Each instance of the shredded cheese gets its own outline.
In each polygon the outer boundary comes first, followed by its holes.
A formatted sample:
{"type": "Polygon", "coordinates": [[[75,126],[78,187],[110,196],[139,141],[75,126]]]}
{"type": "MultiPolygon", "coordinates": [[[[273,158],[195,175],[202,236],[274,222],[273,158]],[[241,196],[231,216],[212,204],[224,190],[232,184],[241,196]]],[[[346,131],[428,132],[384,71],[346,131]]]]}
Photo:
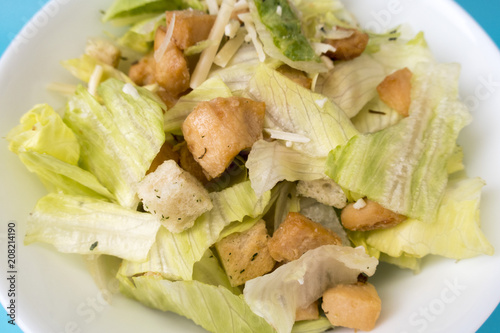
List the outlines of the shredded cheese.
{"type": "Polygon", "coordinates": [[[131,96],[135,99],[140,99],[140,96],[136,88],[130,83],[127,83],[123,86],[122,91],[126,94],[127,94],[131,96]]]}
{"type": "Polygon", "coordinates": [[[357,209],[358,210],[364,208],[366,205],[366,203],[362,198],[358,200],[353,204],[353,208],[357,209]]]}
{"type": "Polygon", "coordinates": [[[337,27],[334,27],[334,28],[326,30],[325,34],[324,32],[324,37],[330,39],[336,40],[343,39],[351,37],[354,33],[354,31],[352,30],[337,29],[337,27]]]}
{"type": "Polygon", "coordinates": [[[234,10],[240,12],[238,11],[243,11],[249,8],[248,3],[246,0],[239,0],[234,6],[234,10]]]}
{"type": "Polygon", "coordinates": [[[244,22],[245,28],[246,28],[259,57],[259,62],[264,62],[266,58],[266,56],[264,52],[262,44],[258,38],[251,14],[247,13],[243,13],[245,14],[239,14],[238,17],[240,20],[244,22]]]}
{"type": "Polygon", "coordinates": [[[229,23],[225,26],[225,35],[230,38],[234,38],[240,27],[240,23],[238,20],[232,19],[231,19],[229,23]]]}
{"type": "Polygon", "coordinates": [[[217,15],[219,11],[219,7],[217,1],[215,0],[206,0],[206,2],[208,9],[210,15],[217,15]]]}
{"type": "Polygon", "coordinates": [[[195,68],[191,77],[190,86],[193,90],[206,80],[220,44],[222,38],[224,34],[224,29],[231,17],[234,6],[234,0],[224,0],[220,8],[219,12],[209,35],[208,40],[215,42],[208,47],[201,53],[200,58],[195,68]]]}
{"type": "Polygon", "coordinates": [[[334,68],[334,64],[332,60],[328,57],[324,55],[320,57],[320,58],[324,64],[325,64],[328,69],[328,70],[332,70],[334,68]]]}
{"type": "Polygon", "coordinates": [[[77,86],[72,84],[60,83],[54,82],[49,84],[48,83],[47,89],[61,94],[67,96],[75,95],[74,94],[77,88],[77,86]]]}
{"type": "Polygon", "coordinates": [[[321,55],[327,53],[328,51],[335,52],[336,50],[332,45],[325,43],[312,43],[312,47],[315,52],[317,55],[321,55]]]}
{"type": "Polygon", "coordinates": [[[160,62],[164,55],[166,51],[171,40],[171,39],[175,25],[176,16],[175,13],[172,16],[172,17],[171,21],[168,27],[164,38],[160,46],[154,53],[154,58],[156,62],[160,62]]]}
{"type": "Polygon", "coordinates": [[[281,16],[282,14],[282,8],[279,4],[276,9],[276,11],[277,15],[281,16]]]}
{"type": "Polygon", "coordinates": [[[318,107],[323,108],[325,104],[328,100],[326,97],[322,99],[315,100],[315,103],[318,107]]]}
{"type": "Polygon", "coordinates": [[[221,49],[216,56],[214,60],[214,63],[219,66],[224,68],[232,58],[244,42],[245,41],[246,31],[243,29],[239,29],[235,37],[227,42],[221,49]]]}
{"type": "Polygon", "coordinates": [[[103,67],[100,65],[96,65],[94,69],[93,73],[92,73],[88,83],[88,91],[91,95],[95,96],[97,91],[97,88],[101,80],[103,73],[103,67]]]}
{"type": "Polygon", "coordinates": [[[306,143],[310,141],[310,138],[304,136],[299,134],[287,132],[267,128],[263,130],[265,131],[269,134],[272,139],[284,140],[285,141],[301,143],[306,143]]]}

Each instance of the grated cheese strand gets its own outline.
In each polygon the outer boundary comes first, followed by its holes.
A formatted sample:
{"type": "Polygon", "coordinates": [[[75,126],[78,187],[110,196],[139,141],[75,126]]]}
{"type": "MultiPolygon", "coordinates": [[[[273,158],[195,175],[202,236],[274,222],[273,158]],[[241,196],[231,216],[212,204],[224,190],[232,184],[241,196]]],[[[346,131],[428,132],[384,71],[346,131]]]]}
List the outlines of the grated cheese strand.
{"type": "Polygon", "coordinates": [[[94,69],[93,73],[92,73],[88,83],[88,91],[92,96],[96,96],[97,88],[101,80],[103,73],[103,67],[100,65],[96,65],[94,69]]]}
{"type": "Polygon", "coordinates": [[[238,17],[240,20],[244,22],[245,28],[246,28],[259,57],[259,62],[264,62],[266,58],[265,52],[264,52],[262,44],[258,38],[254,23],[251,14],[247,13],[243,13],[245,14],[239,14],[238,17]]]}
{"type": "Polygon", "coordinates": [[[269,134],[272,139],[276,139],[285,141],[290,142],[305,143],[310,142],[310,138],[304,136],[299,134],[277,130],[266,128],[263,130],[265,131],[269,134]]]}
{"type": "Polygon", "coordinates": [[[232,14],[235,0],[224,0],[221,6],[214,24],[210,32],[208,39],[214,42],[213,44],[208,47],[203,51],[191,77],[190,87],[194,89],[206,80],[211,67],[224,34],[225,27],[228,23],[232,14]]]}
{"type": "Polygon", "coordinates": [[[245,41],[246,31],[243,29],[239,29],[235,37],[227,42],[226,43],[217,54],[214,60],[214,63],[219,66],[224,68],[232,58],[244,42],[245,41]]]}
{"type": "Polygon", "coordinates": [[[175,25],[176,16],[174,12],[172,19],[167,29],[167,31],[163,40],[160,46],[154,53],[154,58],[156,62],[160,62],[164,55],[168,47],[171,40],[171,39],[175,25]]]}
{"type": "Polygon", "coordinates": [[[219,7],[217,1],[215,0],[206,0],[206,2],[208,9],[210,15],[217,15],[219,11],[219,7]]]}

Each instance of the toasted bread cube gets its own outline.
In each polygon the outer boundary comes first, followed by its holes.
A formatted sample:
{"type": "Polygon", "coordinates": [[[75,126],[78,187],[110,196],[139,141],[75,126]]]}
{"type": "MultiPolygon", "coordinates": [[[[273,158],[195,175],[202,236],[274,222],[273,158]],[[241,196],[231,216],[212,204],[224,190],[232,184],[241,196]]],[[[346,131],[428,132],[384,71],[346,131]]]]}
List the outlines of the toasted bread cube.
{"type": "Polygon", "coordinates": [[[238,233],[234,233],[224,238],[215,244],[216,249],[219,255],[220,259],[232,286],[238,286],[253,278],[263,275],[269,272],[274,268],[275,262],[269,254],[267,244],[269,238],[264,220],[260,220],[251,228],[246,231],[238,233]]]}
{"type": "Polygon", "coordinates": [[[311,89],[312,79],[306,76],[305,72],[293,68],[287,65],[282,65],[284,66],[280,66],[277,70],[291,80],[307,89],[311,89]]]}
{"type": "Polygon", "coordinates": [[[175,151],[174,150],[172,145],[166,141],[165,141],[161,148],[159,152],[153,160],[149,169],[146,174],[148,174],[155,171],[164,161],[171,160],[175,161],[177,164],[179,161],[179,154],[175,151]]]}
{"type": "Polygon", "coordinates": [[[159,221],[170,231],[176,233],[180,232],[193,226],[196,218],[213,208],[210,197],[206,189],[192,175],[180,168],[176,162],[172,160],[168,160],[163,163],[153,172],[147,175],[138,185],[138,196],[142,200],[144,209],[149,212],[158,217],[159,221]]]}
{"type": "Polygon", "coordinates": [[[354,231],[365,231],[389,228],[395,226],[404,221],[406,217],[385,208],[376,202],[368,199],[364,200],[366,204],[362,208],[358,208],[355,203],[351,203],[344,208],[341,213],[341,224],[347,229],[354,231]]]}
{"type": "Polygon", "coordinates": [[[148,85],[155,83],[155,61],[152,52],[151,54],[146,55],[140,59],[137,63],[135,63],[130,67],[128,75],[134,83],[140,86],[148,85]]]}
{"type": "Polygon", "coordinates": [[[341,326],[365,331],[369,331],[374,328],[381,311],[381,300],[374,286],[369,283],[359,283],[350,285],[338,285],[326,291],[323,295],[323,299],[322,308],[331,324],[335,326],[341,326]]]}
{"type": "Polygon", "coordinates": [[[174,14],[175,16],[175,25],[173,30],[172,39],[178,47],[182,50],[194,45],[199,42],[207,39],[214,23],[216,18],[216,15],[210,15],[198,10],[182,10],[178,11],[166,11],[166,25],[169,26],[174,14]]]}
{"type": "Polygon", "coordinates": [[[345,194],[341,187],[330,178],[321,179],[310,181],[299,181],[297,185],[297,194],[305,197],[309,197],[314,199],[328,206],[332,206],[340,209],[345,207],[347,203],[347,199],[345,194]]]}
{"type": "Polygon", "coordinates": [[[214,178],[222,174],[239,152],[246,148],[250,148],[258,139],[262,138],[262,133],[265,110],[265,104],[241,97],[230,97],[228,98],[218,98],[205,102],[200,102],[185,120],[182,126],[182,130],[189,149],[195,159],[210,177],[214,178]]]}
{"type": "Polygon", "coordinates": [[[180,149],[179,154],[180,152],[180,157],[179,164],[183,169],[187,171],[191,174],[203,184],[207,184],[208,180],[200,164],[196,161],[191,153],[187,147],[187,145],[183,145],[180,149]]]}
{"type": "Polygon", "coordinates": [[[336,50],[335,52],[329,51],[326,55],[334,60],[350,60],[360,56],[364,51],[367,45],[369,40],[369,36],[367,34],[355,29],[347,29],[338,27],[337,29],[342,30],[352,31],[352,35],[349,37],[341,39],[327,39],[323,42],[333,46],[336,50]]]}
{"type": "MultiPolygon", "coordinates": [[[[155,68],[155,81],[169,93],[175,97],[186,91],[189,87],[190,75],[187,61],[182,51],[172,42],[169,43],[163,55],[160,60],[156,61],[155,68]]],[[[155,52],[159,48],[165,38],[166,32],[165,27],[159,27],[156,31],[154,45],[155,52]]]]}
{"type": "Polygon", "coordinates": [[[314,320],[319,318],[319,311],[318,307],[319,307],[318,301],[316,301],[312,303],[307,307],[303,308],[298,308],[296,311],[295,321],[310,320],[314,320]]]}
{"type": "Polygon", "coordinates": [[[381,100],[390,107],[392,108],[405,117],[409,115],[409,109],[411,102],[411,90],[412,86],[411,82],[412,76],[412,72],[406,67],[387,76],[377,87],[377,91],[381,100]]]}
{"type": "Polygon", "coordinates": [[[308,251],[324,245],[342,245],[340,237],[334,232],[313,221],[299,213],[290,212],[285,219],[274,233],[268,244],[270,255],[278,262],[284,261],[289,262],[300,258],[304,253],[308,251]]]}
{"type": "Polygon", "coordinates": [[[109,41],[101,38],[92,38],[87,41],[85,49],[85,54],[89,55],[94,58],[104,63],[116,68],[118,65],[121,58],[121,52],[119,48],[109,41]]]}

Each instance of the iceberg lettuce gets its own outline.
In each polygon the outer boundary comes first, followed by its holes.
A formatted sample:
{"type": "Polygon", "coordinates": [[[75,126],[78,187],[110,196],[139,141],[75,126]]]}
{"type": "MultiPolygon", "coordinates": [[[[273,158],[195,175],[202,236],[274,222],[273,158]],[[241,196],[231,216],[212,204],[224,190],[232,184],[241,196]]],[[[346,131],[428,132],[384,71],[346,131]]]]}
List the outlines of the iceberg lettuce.
{"type": "Polygon", "coordinates": [[[58,251],[66,253],[93,254],[106,254],[130,260],[139,261],[145,260],[153,243],[160,224],[151,214],[142,213],[122,207],[116,204],[88,197],[52,193],[43,197],[38,201],[34,210],[28,218],[26,235],[24,241],[25,245],[37,242],[42,242],[54,245],[58,251]]]}
{"type": "Polygon", "coordinates": [[[378,264],[378,260],[367,255],[363,248],[355,248],[332,245],[325,245],[307,252],[298,259],[281,266],[271,273],[253,279],[246,282],[243,293],[245,299],[254,313],[264,318],[275,328],[278,333],[287,333],[291,331],[295,320],[296,309],[308,306],[321,297],[326,290],[338,284],[348,284],[356,282],[359,274],[364,273],[369,276],[373,275],[378,264]]]}
{"type": "Polygon", "coordinates": [[[424,222],[430,222],[434,220],[446,187],[448,175],[447,169],[448,159],[453,155],[456,145],[456,140],[461,129],[469,123],[470,115],[466,107],[458,98],[458,84],[459,66],[452,64],[423,64],[417,68],[412,90],[412,103],[410,107],[410,116],[393,126],[372,134],[363,134],[353,137],[346,145],[337,147],[329,154],[326,173],[342,187],[354,192],[362,194],[393,211],[424,222]]]}
{"type": "Polygon", "coordinates": [[[80,86],[68,103],[64,117],[64,121],[75,133],[81,146],[80,166],[94,174],[101,183],[105,185],[116,198],[117,202],[124,207],[133,207],[139,202],[136,193],[136,185],[144,176],[152,161],[159,151],[165,139],[165,134],[163,130],[163,111],[164,107],[152,93],[145,89],[136,87],[137,95],[132,95],[124,91],[125,83],[115,79],[110,79],[98,86],[98,93],[105,105],[100,104],[87,90],[80,86]]]}
{"type": "Polygon", "coordinates": [[[87,54],[83,54],[80,58],[69,59],[62,62],[62,66],[67,70],[74,76],[84,82],[88,83],[95,69],[99,64],[103,69],[103,73],[100,79],[99,83],[105,81],[110,78],[114,78],[121,81],[128,83],[132,83],[132,81],[126,74],[110,65],[103,62],[87,54]]]}
{"type": "Polygon", "coordinates": [[[117,40],[119,44],[141,53],[146,53],[152,50],[153,47],[155,34],[158,27],[165,24],[165,15],[166,14],[162,13],[156,16],[142,20],[136,23],[123,35],[117,40]]]}

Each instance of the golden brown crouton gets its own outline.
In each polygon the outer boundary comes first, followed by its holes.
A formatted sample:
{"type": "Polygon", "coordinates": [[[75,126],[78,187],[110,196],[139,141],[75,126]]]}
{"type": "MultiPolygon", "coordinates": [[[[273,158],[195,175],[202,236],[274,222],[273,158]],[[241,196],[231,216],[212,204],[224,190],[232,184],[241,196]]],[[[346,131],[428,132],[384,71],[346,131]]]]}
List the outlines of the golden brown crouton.
{"type": "Polygon", "coordinates": [[[172,39],[179,49],[183,50],[199,42],[207,39],[217,16],[213,15],[209,15],[197,10],[183,10],[179,11],[166,11],[166,24],[168,27],[174,14],[175,16],[175,25],[173,30],[172,39]]]}
{"type": "Polygon", "coordinates": [[[390,107],[394,109],[399,113],[405,117],[409,115],[408,111],[411,103],[411,86],[412,72],[406,67],[387,76],[377,87],[377,91],[381,100],[390,107]]]}
{"type": "Polygon", "coordinates": [[[355,29],[347,29],[338,27],[337,29],[342,30],[349,30],[353,32],[351,36],[346,38],[340,39],[327,39],[323,42],[333,46],[336,50],[335,52],[329,51],[326,55],[332,59],[337,60],[350,60],[355,58],[361,55],[364,51],[367,45],[369,40],[369,36],[367,34],[355,29]]]}
{"type": "Polygon", "coordinates": [[[263,275],[271,271],[274,267],[275,262],[269,254],[267,245],[269,236],[268,235],[264,220],[260,220],[253,227],[246,231],[239,233],[234,233],[224,238],[215,245],[223,266],[232,286],[238,286],[253,278],[263,275]]]}
{"type": "Polygon", "coordinates": [[[203,184],[207,184],[208,180],[203,171],[203,169],[199,163],[194,159],[190,151],[188,150],[187,145],[183,145],[180,149],[179,154],[180,152],[180,158],[179,163],[182,168],[187,171],[197,179],[203,184]]]}
{"type": "Polygon", "coordinates": [[[288,66],[289,65],[282,65],[284,66],[280,66],[277,70],[291,80],[307,89],[311,89],[312,79],[308,77],[307,76],[303,71],[301,71],[293,68],[288,66]]]}
{"type": "Polygon", "coordinates": [[[351,203],[344,208],[341,213],[341,224],[347,229],[355,231],[364,231],[389,228],[395,226],[404,221],[406,217],[383,207],[376,202],[366,199],[364,200],[366,204],[363,208],[356,208],[355,204],[351,203]]]}
{"type": "Polygon", "coordinates": [[[315,301],[307,307],[305,308],[298,308],[296,311],[295,321],[310,320],[314,320],[319,318],[319,316],[318,301],[315,301]]]}
{"type": "Polygon", "coordinates": [[[169,160],[174,160],[177,164],[179,161],[179,154],[175,151],[173,149],[172,145],[167,142],[164,142],[164,143],[160,149],[159,153],[156,156],[152,162],[150,167],[146,174],[148,174],[155,171],[164,161],[169,160]]]}
{"type": "Polygon", "coordinates": [[[326,291],[323,295],[323,299],[322,308],[331,324],[335,326],[341,326],[365,331],[369,331],[373,329],[381,311],[381,301],[374,286],[368,283],[359,283],[350,285],[338,285],[326,291]]]}
{"type": "Polygon", "coordinates": [[[265,103],[255,101],[240,97],[232,97],[228,98],[218,98],[204,102],[200,102],[185,120],[182,126],[182,131],[190,152],[196,160],[210,177],[214,178],[220,175],[230,164],[233,159],[241,150],[251,147],[255,141],[261,138],[265,112],[265,103]]]}
{"type": "MultiPolygon", "coordinates": [[[[169,93],[173,96],[177,96],[185,91],[189,88],[190,76],[186,58],[181,50],[177,47],[175,43],[170,42],[160,60],[156,61],[155,70],[155,81],[169,93]]],[[[165,27],[159,27],[156,32],[154,46],[155,52],[159,48],[165,36],[166,32],[165,27]]]]}
{"type": "Polygon", "coordinates": [[[304,253],[308,251],[324,245],[341,245],[341,239],[336,233],[311,220],[299,213],[290,212],[282,223],[274,233],[268,244],[269,250],[272,257],[278,262],[285,261],[289,262],[300,258],[304,253]]]}
{"type": "Polygon", "coordinates": [[[141,58],[137,63],[136,63],[131,66],[128,74],[132,81],[138,85],[141,86],[147,85],[155,83],[155,61],[152,53],[151,53],[141,58]]]}

